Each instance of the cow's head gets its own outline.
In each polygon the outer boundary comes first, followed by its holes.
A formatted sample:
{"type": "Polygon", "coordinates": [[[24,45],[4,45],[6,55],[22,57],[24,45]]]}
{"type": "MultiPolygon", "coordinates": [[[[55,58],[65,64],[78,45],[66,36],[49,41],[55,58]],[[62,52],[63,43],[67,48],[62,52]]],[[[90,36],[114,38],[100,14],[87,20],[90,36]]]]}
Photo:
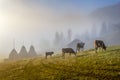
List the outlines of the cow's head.
{"type": "Polygon", "coordinates": [[[103,48],[106,52],[107,47],[105,46],[103,46],[103,48]]]}

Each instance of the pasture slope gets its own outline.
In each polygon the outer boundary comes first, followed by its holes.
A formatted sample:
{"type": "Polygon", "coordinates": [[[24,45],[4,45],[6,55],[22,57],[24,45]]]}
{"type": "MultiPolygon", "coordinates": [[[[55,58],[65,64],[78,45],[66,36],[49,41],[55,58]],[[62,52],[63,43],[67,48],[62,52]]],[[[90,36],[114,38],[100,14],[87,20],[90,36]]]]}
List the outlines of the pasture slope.
{"type": "Polygon", "coordinates": [[[82,52],[77,54],[77,56],[76,58],[73,54],[71,57],[68,55],[67,54],[65,59],[64,59],[60,56],[62,55],[56,55],[47,59],[43,58],[39,58],[29,59],[17,61],[8,62],[0,63],[0,80],[120,80],[120,46],[112,46],[114,47],[109,47],[106,52],[100,52],[96,54],[93,50],[90,50],[82,52]]]}

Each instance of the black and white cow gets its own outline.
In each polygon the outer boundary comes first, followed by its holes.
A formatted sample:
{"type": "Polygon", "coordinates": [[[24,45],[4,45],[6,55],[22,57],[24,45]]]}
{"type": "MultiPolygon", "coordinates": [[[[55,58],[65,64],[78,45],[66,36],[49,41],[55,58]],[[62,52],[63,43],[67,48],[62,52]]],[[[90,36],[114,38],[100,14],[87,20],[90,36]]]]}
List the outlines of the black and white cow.
{"type": "Polygon", "coordinates": [[[65,57],[65,53],[69,53],[70,55],[73,54],[76,56],[76,52],[71,48],[62,48],[62,56],[65,57]]]}
{"type": "Polygon", "coordinates": [[[84,47],[85,43],[81,42],[79,43],[77,43],[76,50],[76,52],[79,52],[81,49],[84,50],[84,47]]]}
{"type": "Polygon", "coordinates": [[[51,56],[55,53],[53,52],[47,52],[46,51],[45,56],[47,60],[47,56],[51,56]]]}
{"type": "Polygon", "coordinates": [[[101,40],[95,40],[94,43],[95,52],[97,53],[98,48],[103,48],[101,49],[106,51],[106,47],[107,48],[103,41],[101,40]]]}

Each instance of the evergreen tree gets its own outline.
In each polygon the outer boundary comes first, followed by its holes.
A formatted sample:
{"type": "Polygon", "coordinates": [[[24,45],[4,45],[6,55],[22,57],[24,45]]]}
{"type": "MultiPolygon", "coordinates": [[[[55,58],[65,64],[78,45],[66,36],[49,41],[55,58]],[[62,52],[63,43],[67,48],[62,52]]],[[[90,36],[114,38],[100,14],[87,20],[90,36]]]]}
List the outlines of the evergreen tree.
{"type": "Polygon", "coordinates": [[[90,40],[90,36],[88,31],[87,30],[84,34],[84,39],[85,41],[89,41],[90,40]]]}
{"type": "Polygon", "coordinates": [[[92,39],[97,37],[97,32],[96,25],[94,23],[93,26],[91,30],[91,37],[92,39]]]}
{"type": "Polygon", "coordinates": [[[62,47],[64,45],[65,41],[64,37],[63,32],[61,32],[60,37],[60,46],[62,47]]]}
{"type": "Polygon", "coordinates": [[[120,31],[120,23],[116,24],[114,26],[114,31],[120,31]]]}
{"type": "Polygon", "coordinates": [[[103,22],[101,27],[100,34],[99,34],[101,37],[107,34],[108,33],[107,28],[107,26],[105,22],[103,22]]]}
{"type": "Polygon", "coordinates": [[[68,31],[68,42],[70,42],[72,37],[72,30],[70,28],[68,31]]]}
{"type": "Polygon", "coordinates": [[[59,46],[60,42],[60,35],[57,31],[55,34],[54,46],[55,45],[59,46]]]}

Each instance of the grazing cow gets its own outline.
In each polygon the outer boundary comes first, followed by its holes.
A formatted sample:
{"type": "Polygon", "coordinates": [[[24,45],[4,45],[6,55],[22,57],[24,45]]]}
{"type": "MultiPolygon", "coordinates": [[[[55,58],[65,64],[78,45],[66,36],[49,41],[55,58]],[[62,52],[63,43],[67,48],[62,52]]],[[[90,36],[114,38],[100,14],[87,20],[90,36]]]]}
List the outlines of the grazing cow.
{"type": "Polygon", "coordinates": [[[73,54],[76,56],[76,52],[71,48],[62,48],[62,55],[64,58],[65,54],[65,53],[69,53],[70,55],[73,54]]]}
{"type": "Polygon", "coordinates": [[[76,49],[76,53],[78,51],[79,53],[80,49],[84,50],[84,47],[85,43],[81,42],[79,43],[77,43],[76,49]]]}
{"type": "Polygon", "coordinates": [[[46,52],[45,57],[46,55],[46,60],[47,58],[48,55],[52,56],[54,53],[55,52],[46,52]]]}
{"type": "Polygon", "coordinates": [[[101,49],[106,51],[106,47],[103,41],[101,40],[95,40],[94,43],[95,52],[97,53],[98,48],[103,48],[101,49]]]}

